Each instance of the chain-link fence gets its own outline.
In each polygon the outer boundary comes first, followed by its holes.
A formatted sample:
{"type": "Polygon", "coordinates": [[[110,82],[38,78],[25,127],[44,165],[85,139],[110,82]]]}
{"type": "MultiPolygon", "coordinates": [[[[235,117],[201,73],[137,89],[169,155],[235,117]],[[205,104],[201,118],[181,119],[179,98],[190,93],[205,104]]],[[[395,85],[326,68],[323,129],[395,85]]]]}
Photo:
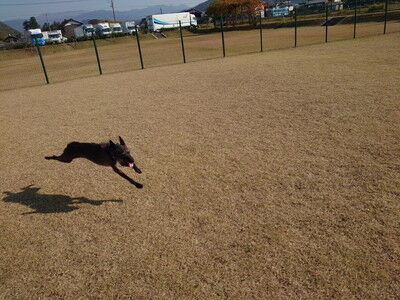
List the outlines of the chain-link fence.
{"type": "Polygon", "coordinates": [[[343,40],[389,33],[400,32],[400,2],[391,0],[380,2],[369,0],[352,0],[345,3],[337,2],[310,4],[267,11],[264,17],[260,16],[251,20],[244,16],[214,18],[210,23],[202,24],[194,31],[178,28],[155,34],[150,32],[137,35],[84,41],[7,50],[0,50],[0,90],[11,89],[82,78],[95,75],[134,70],[236,55],[343,40]]]}

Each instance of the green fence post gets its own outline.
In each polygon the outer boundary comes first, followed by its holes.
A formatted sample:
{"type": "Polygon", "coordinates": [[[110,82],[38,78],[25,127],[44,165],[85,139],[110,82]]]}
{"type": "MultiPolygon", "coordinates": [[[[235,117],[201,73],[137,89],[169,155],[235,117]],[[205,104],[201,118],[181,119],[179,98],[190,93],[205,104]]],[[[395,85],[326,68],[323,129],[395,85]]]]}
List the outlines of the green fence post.
{"type": "Polygon", "coordinates": [[[263,40],[262,25],[262,20],[261,11],[260,14],[260,51],[263,52],[263,40]]]}
{"type": "Polygon", "coordinates": [[[297,47],[297,9],[295,6],[294,10],[294,14],[295,24],[294,29],[295,27],[295,36],[294,47],[297,47]]]}
{"type": "Polygon", "coordinates": [[[39,55],[42,67],[45,77],[46,83],[49,84],[49,81],[47,73],[44,62],[41,51],[40,47],[37,43],[36,45],[37,51],[39,55]]]}
{"type": "Polygon", "coordinates": [[[141,65],[141,69],[144,69],[143,59],[141,49],[139,36],[139,32],[136,24],[135,26],[135,30],[137,42],[138,49],[141,65]]]}
{"type": "Polygon", "coordinates": [[[222,41],[223,53],[223,57],[225,57],[226,56],[225,47],[224,35],[223,24],[223,18],[221,15],[220,19],[220,23],[221,33],[222,41]]]}
{"type": "Polygon", "coordinates": [[[328,3],[325,3],[325,43],[329,42],[328,41],[328,3]]]}
{"type": "Polygon", "coordinates": [[[99,56],[96,42],[95,35],[96,34],[92,33],[92,38],[94,46],[96,56],[99,70],[100,75],[102,75],[102,70],[99,56]]]}
{"type": "Polygon", "coordinates": [[[386,0],[385,3],[385,7],[384,22],[384,30],[383,34],[386,34],[387,20],[388,3],[388,0],[386,0]]]}
{"type": "Polygon", "coordinates": [[[357,38],[356,37],[356,32],[357,16],[357,0],[355,0],[354,18],[354,26],[353,35],[353,39],[357,38]]]}
{"type": "Polygon", "coordinates": [[[183,62],[186,63],[186,60],[185,51],[183,37],[181,23],[180,19],[179,21],[180,36],[181,40],[182,51],[183,57],[183,62]]]}

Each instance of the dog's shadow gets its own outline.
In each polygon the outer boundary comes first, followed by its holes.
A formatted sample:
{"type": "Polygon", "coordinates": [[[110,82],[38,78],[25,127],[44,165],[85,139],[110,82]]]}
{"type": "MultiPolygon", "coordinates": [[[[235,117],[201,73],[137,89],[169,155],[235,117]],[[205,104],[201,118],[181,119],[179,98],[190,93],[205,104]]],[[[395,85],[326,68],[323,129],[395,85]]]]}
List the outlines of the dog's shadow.
{"type": "Polygon", "coordinates": [[[34,210],[30,212],[23,213],[23,215],[28,214],[43,213],[41,214],[52,213],[65,213],[73,211],[79,208],[78,204],[83,204],[100,205],[106,202],[122,202],[122,200],[91,200],[85,197],[81,197],[73,198],[69,196],[57,194],[41,194],[37,192],[41,189],[33,186],[34,185],[29,185],[29,186],[22,188],[21,191],[22,192],[14,193],[7,191],[2,193],[6,195],[2,200],[2,201],[22,204],[34,210]]]}

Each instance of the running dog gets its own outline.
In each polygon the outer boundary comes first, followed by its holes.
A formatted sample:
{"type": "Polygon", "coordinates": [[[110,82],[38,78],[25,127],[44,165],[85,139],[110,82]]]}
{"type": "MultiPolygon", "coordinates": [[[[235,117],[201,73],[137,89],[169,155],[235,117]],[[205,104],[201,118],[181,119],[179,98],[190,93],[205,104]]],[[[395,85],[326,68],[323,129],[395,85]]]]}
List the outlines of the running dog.
{"type": "Polygon", "coordinates": [[[45,159],[50,160],[55,160],[66,163],[69,163],[76,158],[84,158],[102,166],[111,166],[115,173],[116,173],[140,189],[144,186],[129,177],[119,169],[117,167],[117,162],[122,166],[132,168],[139,174],[142,172],[136,165],[128,147],[126,145],[123,139],[119,137],[120,144],[116,144],[111,140],[107,143],[87,143],[73,142],[69,143],[60,156],[46,156],[45,159]]]}

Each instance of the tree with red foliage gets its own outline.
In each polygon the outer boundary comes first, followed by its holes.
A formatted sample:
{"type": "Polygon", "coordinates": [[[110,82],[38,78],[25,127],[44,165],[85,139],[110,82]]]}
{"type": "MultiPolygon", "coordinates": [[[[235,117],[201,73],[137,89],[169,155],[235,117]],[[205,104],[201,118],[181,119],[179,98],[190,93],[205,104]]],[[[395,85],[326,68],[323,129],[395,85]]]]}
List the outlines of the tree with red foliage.
{"type": "Polygon", "coordinates": [[[214,18],[220,18],[222,15],[225,19],[225,20],[233,24],[237,23],[237,18],[240,16],[245,15],[247,16],[250,24],[256,24],[257,20],[256,16],[262,11],[264,10],[265,2],[261,0],[214,0],[209,6],[206,13],[210,16],[214,18]]]}

